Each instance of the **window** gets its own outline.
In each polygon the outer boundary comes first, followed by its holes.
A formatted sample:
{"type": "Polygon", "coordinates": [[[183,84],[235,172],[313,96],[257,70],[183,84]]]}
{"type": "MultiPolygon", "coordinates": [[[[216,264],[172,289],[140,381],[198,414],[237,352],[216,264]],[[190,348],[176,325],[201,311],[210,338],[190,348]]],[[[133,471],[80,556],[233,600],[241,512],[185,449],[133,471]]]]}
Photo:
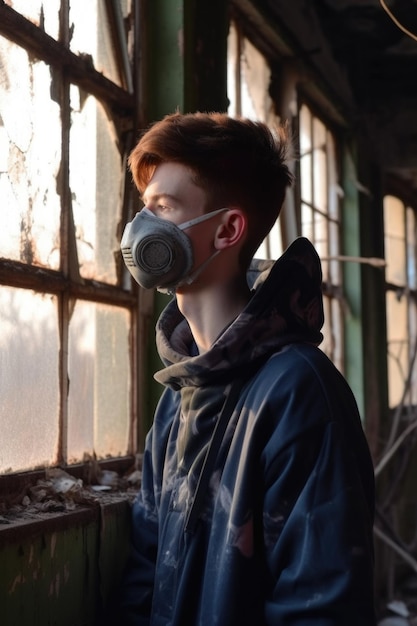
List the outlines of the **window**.
{"type": "MultiPolygon", "coordinates": [[[[298,119],[291,120],[297,125],[299,168],[294,193],[299,199],[298,203],[292,201],[291,205],[297,213],[298,234],[307,237],[315,246],[322,260],[324,288],[325,325],[323,330],[324,340],[321,346],[339,369],[343,372],[343,328],[339,240],[341,187],[339,181],[335,139],[333,134],[321,120],[313,114],[308,106],[304,104],[300,107],[298,119]]],[[[275,107],[270,95],[271,71],[266,59],[241,32],[238,24],[232,22],[229,32],[228,49],[228,83],[229,115],[241,115],[262,121],[273,127],[279,120],[275,113],[275,107]]],[[[286,240],[287,235],[281,231],[281,220],[279,219],[255,255],[260,258],[277,259],[290,241],[286,240]]]]}
{"type": "Polygon", "coordinates": [[[417,347],[417,295],[416,272],[417,251],[416,246],[416,219],[414,210],[397,197],[388,195],[384,199],[384,219],[386,271],[386,298],[387,320],[389,403],[391,408],[399,407],[402,403],[407,406],[417,405],[417,375],[415,362],[417,347]]]}
{"type": "MultiPolygon", "coordinates": [[[[228,114],[234,116],[243,116],[253,120],[257,120],[267,123],[272,129],[279,120],[274,112],[274,105],[269,93],[269,88],[271,73],[269,66],[265,58],[240,31],[239,26],[233,22],[230,26],[228,42],[228,73],[227,77],[229,105],[228,114]]],[[[256,254],[256,258],[267,259],[276,259],[281,255],[283,250],[280,224],[278,220],[256,254]]]]}
{"type": "Polygon", "coordinates": [[[0,473],[22,471],[49,465],[81,462],[86,453],[102,459],[127,455],[135,449],[134,427],[136,295],[120,260],[119,245],[122,225],[127,221],[132,201],[130,183],[126,178],[126,159],[132,144],[135,96],[130,67],[134,50],[131,0],[104,3],[99,0],[9,1],[0,7],[0,184],[1,209],[0,252],[0,426],[3,435],[0,456],[0,473]]]}
{"type": "Polygon", "coordinates": [[[315,246],[322,262],[324,289],[324,302],[325,324],[323,329],[324,339],[321,347],[341,371],[343,371],[343,335],[341,285],[341,276],[339,239],[340,225],[340,201],[341,191],[337,164],[335,138],[333,134],[319,118],[315,116],[307,105],[302,104],[299,114],[299,171],[301,222],[301,234],[309,239],[315,246]]]}

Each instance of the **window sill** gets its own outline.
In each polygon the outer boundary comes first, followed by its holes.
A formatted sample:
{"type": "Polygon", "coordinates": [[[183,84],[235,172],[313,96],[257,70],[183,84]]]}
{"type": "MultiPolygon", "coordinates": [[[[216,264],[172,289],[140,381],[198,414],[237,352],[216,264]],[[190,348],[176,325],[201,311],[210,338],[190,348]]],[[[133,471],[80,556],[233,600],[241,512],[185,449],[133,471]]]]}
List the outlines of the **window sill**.
{"type": "Polygon", "coordinates": [[[117,493],[99,494],[93,505],[88,506],[77,503],[74,508],[52,512],[37,511],[30,508],[0,516],[0,549],[8,544],[27,540],[41,533],[64,532],[76,526],[83,526],[100,521],[102,515],[125,515],[134,497],[134,493],[117,493]]]}
{"type": "Polygon", "coordinates": [[[118,508],[123,509],[133,500],[139,488],[141,458],[129,457],[96,463],[92,475],[91,464],[82,464],[68,467],[64,470],[57,468],[0,476],[0,547],[8,542],[28,537],[39,532],[65,530],[77,524],[86,524],[99,520],[104,510],[116,512],[118,508]],[[104,478],[110,478],[111,483],[106,485],[104,478]]]}
{"type": "Polygon", "coordinates": [[[2,564],[0,575],[0,605],[2,609],[2,623],[23,626],[43,626],[47,624],[59,624],[63,626],[73,626],[79,624],[90,626],[101,622],[109,601],[119,585],[129,552],[131,509],[130,501],[134,498],[132,490],[123,492],[98,493],[90,505],[77,503],[69,510],[54,512],[31,512],[29,507],[21,514],[11,519],[12,511],[3,514],[9,523],[0,524],[0,553],[2,564]]]}

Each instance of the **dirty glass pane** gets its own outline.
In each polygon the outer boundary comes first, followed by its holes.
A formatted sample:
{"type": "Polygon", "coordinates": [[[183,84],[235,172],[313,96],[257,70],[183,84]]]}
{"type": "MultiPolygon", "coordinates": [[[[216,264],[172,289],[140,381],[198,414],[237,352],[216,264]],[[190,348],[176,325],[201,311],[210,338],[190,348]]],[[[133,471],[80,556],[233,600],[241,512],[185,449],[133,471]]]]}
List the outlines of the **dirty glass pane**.
{"type": "MultiPolygon", "coordinates": [[[[329,252],[331,257],[339,256],[339,224],[330,220],[329,225],[329,252]]],[[[333,260],[329,264],[329,276],[328,281],[334,285],[340,285],[342,281],[341,270],[341,262],[333,260]]]]}
{"type": "Polygon", "coordinates": [[[230,115],[235,116],[242,115],[251,119],[258,120],[274,125],[276,121],[272,100],[269,95],[269,89],[271,77],[271,71],[265,58],[249,40],[242,36],[240,40],[235,26],[232,22],[229,30],[228,43],[228,54],[227,77],[229,106],[228,111],[230,115]]]}
{"type": "Polygon", "coordinates": [[[405,233],[405,214],[404,205],[402,201],[392,196],[386,196],[384,199],[384,220],[385,242],[385,256],[387,264],[386,269],[386,281],[400,285],[406,285],[406,256],[405,233]]]}
{"type": "Polygon", "coordinates": [[[99,458],[110,456],[117,457],[127,453],[129,445],[130,388],[129,343],[129,313],[120,308],[78,301],[75,306],[69,329],[69,386],[68,409],[68,462],[81,461],[85,452],[91,454],[95,452],[99,458]]]}
{"type": "Polygon", "coordinates": [[[331,302],[329,298],[323,298],[324,318],[324,323],[321,331],[323,334],[323,341],[320,346],[320,347],[331,359],[333,354],[336,339],[335,334],[333,331],[331,320],[331,302]]]}
{"type": "Polygon", "coordinates": [[[390,291],[386,293],[387,315],[388,360],[389,401],[390,407],[396,406],[400,403],[408,373],[409,356],[408,354],[409,346],[407,330],[407,300],[405,294],[398,300],[396,293],[390,291]]]}
{"type": "Polygon", "coordinates": [[[344,367],[343,360],[343,313],[340,300],[333,298],[324,298],[323,302],[324,310],[324,324],[322,328],[323,337],[323,341],[320,345],[320,347],[342,373],[344,367]]]}
{"type": "Polygon", "coordinates": [[[313,125],[312,131],[313,135],[313,142],[316,149],[324,151],[326,148],[326,128],[322,122],[316,117],[313,117],[312,121],[313,125]]]}
{"type": "Polygon", "coordinates": [[[342,372],[344,368],[343,357],[343,345],[344,331],[342,302],[338,299],[334,298],[331,301],[332,323],[332,329],[335,339],[332,359],[337,368],[342,372]]]}
{"type": "Polygon", "coordinates": [[[0,430],[2,434],[0,449],[0,472],[27,470],[57,462],[58,437],[59,395],[58,361],[59,339],[57,305],[56,298],[25,290],[0,286],[0,430]]]}
{"type": "Polygon", "coordinates": [[[302,226],[302,230],[303,236],[307,237],[310,241],[314,242],[313,216],[313,212],[310,206],[305,204],[301,205],[302,226]]]}
{"type": "MultiPolygon", "coordinates": [[[[278,121],[269,92],[271,73],[267,60],[251,42],[240,33],[236,25],[232,22],[229,29],[227,59],[227,89],[229,102],[228,113],[232,116],[243,116],[255,120],[259,120],[274,128],[278,121]]],[[[255,257],[262,259],[277,259],[282,252],[281,223],[278,219],[271,231],[256,252],[255,257]]]]}
{"type": "Polygon", "coordinates": [[[227,94],[229,103],[228,110],[229,115],[235,117],[240,114],[240,94],[238,90],[238,76],[240,72],[240,67],[238,45],[238,34],[234,23],[230,23],[227,45],[228,45],[227,56],[227,94]]]}
{"type": "Polygon", "coordinates": [[[311,126],[311,114],[308,108],[304,104],[300,110],[299,118],[300,130],[300,150],[302,158],[306,153],[311,151],[312,147],[311,126]]]}
{"type": "MultiPolygon", "coordinates": [[[[105,4],[102,0],[71,0],[70,7],[70,23],[73,29],[73,33],[70,45],[71,49],[74,53],[91,55],[95,69],[120,86],[123,86],[117,58],[117,52],[105,4]]],[[[119,3],[120,9],[120,15],[123,22],[123,31],[127,23],[126,19],[129,11],[130,1],[124,0],[119,3]]]]}
{"type": "Polygon", "coordinates": [[[113,284],[117,282],[116,267],[116,254],[119,249],[119,241],[117,237],[118,227],[121,217],[121,191],[123,175],[122,161],[117,145],[113,124],[109,120],[99,102],[92,96],[83,99],[78,88],[73,85],[71,93],[72,121],[70,135],[70,183],[77,244],[77,249],[81,275],[85,278],[92,278],[113,284]]]}
{"type": "Polygon", "coordinates": [[[327,199],[328,193],[327,164],[326,151],[322,148],[317,148],[314,152],[313,172],[314,202],[315,207],[325,213],[328,213],[327,199]]]}
{"type": "Polygon", "coordinates": [[[61,131],[60,110],[58,104],[51,99],[51,77],[49,67],[42,62],[29,58],[25,50],[0,36],[0,189],[1,207],[0,256],[36,265],[59,269],[60,198],[57,193],[56,177],[59,171],[61,154],[61,131]]]}
{"type": "Polygon", "coordinates": [[[328,186],[329,202],[328,211],[331,218],[339,221],[340,217],[340,198],[342,198],[344,193],[339,181],[338,167],[335,142],[332,134],[328,131],[327,136],[327,149],[328,161],[327,165],[328,171],[328,186]]]}
{"type": "MultiPolygon", "coordinates": [[[[315,239],[314,243],[319,256],[326,257],[326,259],[329,255],[328,236],[328,227],[329,223],[327,217],[323,215],[319,212],[315,212],[315,239]]],[[[328,261],[323,261],[323,272],[326,280],[328,280],[328,274],[329,270],[328,261]]]]}
{"type": "Polygon", "coordinates": [[[313,187],[312,183],[313,165],[312,156],[310,152],[301,157],[300,162],[300,176],[302,199],[309,204],[313,204],[313,187]]]}
{"type": "Polygon", "coordinates": [[[283,253],[282,242],[282,238],[280,224],[278,219],[273,226],[268,236],[262,243],[256,252],[253,258],[262,259],[271,259],[275,260],[279,258],[283,253]]]}
{"type": "Polygon", "coordinates": [[[56,39],[58,39],[59,33],[59,20],[60,0],[6,0],[6,4],[29,20],[37,26],[42,28],[47,34],[56,39]]]}
{"type": "Polygon", "coordinates": [[[241,61],[242,83],[242,115],[268,123],[275,123],[273,103],[269,95],[269,89],[271,76],[271,72],[264,56],[244,37],[241,61]]]}

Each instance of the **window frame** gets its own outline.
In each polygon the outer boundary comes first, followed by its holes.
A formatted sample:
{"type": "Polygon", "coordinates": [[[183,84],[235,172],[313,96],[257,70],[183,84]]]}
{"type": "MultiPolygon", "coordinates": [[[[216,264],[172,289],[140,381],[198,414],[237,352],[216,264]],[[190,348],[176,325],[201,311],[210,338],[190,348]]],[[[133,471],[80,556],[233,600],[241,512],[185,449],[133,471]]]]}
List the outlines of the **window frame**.
{"type": "MultiPolygon", "coordinates": [[[[116,235],[120,240],[123,226],[134,214],[137,197],[127,170],[127,157],[133,147],[135,139],[134,133],[140,113],[139,87],[140,75],[134,82],[126,64],[127,52],[115,3],[107,0],[105,8],[118,56],[118,65],[123,86],[119,86],[97,71],[89,57],[73,53],[70,48],[69,0],[61,0],[59,19],[59,36],[57,40],[11,7],[2,3],[0,7],[0,35],[21,47],[38,60],[46,63],[59,78],[62,139],[61,168],[59,180],[61,204],[60,208],[61,222],[60,230],[61,260],[59,270],[29,264],[0,256],[0,285],[25,289],[58,296],[59,338],[59,389],[60,399],[58,420],[59,428],[58,466],[70,469],[71,473],[80,477],[83,473],[83,463],[67,464],[65,445],[65,428],[67,416],[68,362],[65,356],[68,350],[69,304],[73,299],[120,307],[130,312],[130,372],[131,380],[129,452],[123,457],[99,460],[102,467],[123,471],[131,465],[144,437],[139,419],[140,407],[139,387],[143,373],[144,346],[145,342],[143,317],[149,316],[149,304],[142,313],[140,306],[140,290],[125,270],[120,252],[116,261],[116,285],[93,279],[81,278],[78,267],[74,262],[77,257],[68,252],[74,238],[69,181],[69,136],[71,116],[70,85],[76,85],[95,98],[105,107],[112,119],[122,151],[123,170],[121,216],[116,235]]],[[[0,493],[9,494],[18,490],[20,486],[44,476],[45,468],[37,470],[18,471],[0,475],[0,493]]],[[[139,2],[132,0],[133,68],[138,69],[139,2]]]]}
{"type": "MultiPolygon", "coordinates": [[[[417,406],[417,400],[414,404],[406,399],[410,397],[410,386],[412,382],[414,369],[414,378],[417,374],[417,284],[411,287],[409,279],[409,254],[410,244],[413,244],[414,252],[414,261],[417,262],[417,197],[407,192],[402,181],[392,176],[388,176],[384,192],[384,247],[386,256],[385,207],[385,199],[391,197],[398,201],[402,206],[404,221],[404,273],[405,279],[404,283],[393,282],[385,277],[386,310],[387,340],[387,358],[388,390],[390,385],[389,376],[390,343],[387,298],[388,293],[394,294],[397,299],[405,296],[406,316],[407,357],[408,367],[404,381],[404,385],[399,403],[392,404],[388,393],[388,403],[390,410],[395,415],[394,422],[399,419],[401,413],[405,419],[412,408],[417,406]],[[413,242],[410,243],[408,225],[408,211],[414,212],[414,225],[413,242]]],[[[394,423],[393,428],[396,433],[398,425],[394,423]]],[[[414,263],[414,272],[417,272],[417,263],[414,263]]],[[[395,436],[391,432],[390,441],[395,436]]],[[[390,260],[385,256],[386,262],[390,260]]]]}
{"type": "MultiPolygon", "coordinates": [[[[314,199],[309,204],[303,199],[301,164],[302,155],[300,134],[301,130],[301,113],[302,107],[307,107],[311,118],[311,127],[315,118],[325,127],[326,135],[331,134],[333,140],[334,156],[334,166],[337,176],[336,188],[342,186],[341,139],[337,128],[315,104],[300,91],[298,95],[298,105],[297,114],[293,120],[293,132],[297,140],[296,180],[295,191],[296,220],[300,236],[308,236],[303,232],[302,205],[306,204],[310,207],[313,214],[319,214],[326,220],[327,232],[328,254],[324,256],[320,255],[322,263],[328,263],[330,277],[336,273],[339,280],[335,282],[324,275],[322,284],[325,309],[325,323],[330,332],[329,348],[325,352],[343,374],[344,370],[345,349],[344,344],[345,339],[344,326],[345,300],[344,296],[342,259],[341,248],[341,230],[343,206],[342,201],[343,192],[337,196],[338,214],[336,218],[315,205],[314,199]],[[337,231],[337,241],[335,246],[334,239],[330,231],[330,224],[334,224],[337,231]],[[339,318],[335,324],[333,320],[335,317],[339,318]]],[[[332,203],[329,170],[329,163],[330,157],[326,144],[325,154],[327,183],[326,192],[326,202],[327,208],[332,203]]],[[[316,246],[314,236],[310,241],[316,246]]],[[[312,191],[314,194],[314,184],[312,180],[312,191]]],[[[314,179],[314,172],[311,172],[311,178],[314,179]]],[[[312,154],[316,147],[313,146],[312,154]]],[[[313,220],[313,230],[315,225],[313,220]]]]}

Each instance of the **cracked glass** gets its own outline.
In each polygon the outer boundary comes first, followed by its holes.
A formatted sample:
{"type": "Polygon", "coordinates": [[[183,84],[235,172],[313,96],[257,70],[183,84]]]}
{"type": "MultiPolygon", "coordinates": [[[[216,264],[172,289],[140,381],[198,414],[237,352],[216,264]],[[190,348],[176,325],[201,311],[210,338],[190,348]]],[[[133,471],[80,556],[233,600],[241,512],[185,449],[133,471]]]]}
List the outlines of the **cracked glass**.
{"type": "Polygon", "coordinates": [[[60,261],[59,238],[61,204],[57,189],[57,178],[60,166],[61,150],[61,125],[59,105],[51,97],[51,76],[49,67],[44,63],[30,58],[25,50],[4,38],[0,38],[0,186],[2,225],[0,232],[0,255],[26,263],[58,269],[60,261]]]}

